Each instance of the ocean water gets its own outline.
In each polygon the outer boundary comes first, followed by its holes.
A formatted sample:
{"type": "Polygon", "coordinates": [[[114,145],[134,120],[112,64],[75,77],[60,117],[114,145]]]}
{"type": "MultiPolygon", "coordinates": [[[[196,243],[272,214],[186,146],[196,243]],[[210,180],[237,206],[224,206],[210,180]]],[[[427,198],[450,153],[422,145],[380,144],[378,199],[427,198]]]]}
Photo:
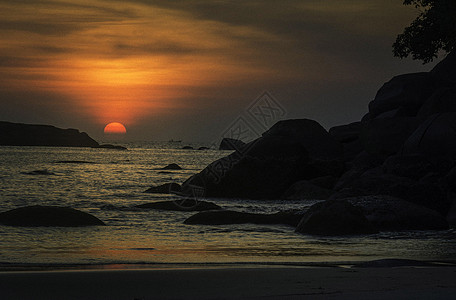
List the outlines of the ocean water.
{"type": "MultiPolygon", "coordinates": [[[[180,183],[216,159],[228,155],[228,151],[208,150],[182,150],[180,143],[130,143],[127,151],[81,148],[29,147],[0,147],[0,211],[36,204],[67,206],[91,213],[105,222],[108,226],[76,228],[35,228],[0,226],[0,265],[11,264],[180,264],[244,263],[267,264],[283,263],[302,264],[317,262],[335,262],[358,261],[385,258],[401,258],[443,261],[456,259],[456,234],[455,230],[441,231],[413,231],[349,237],[317,237],[295,233],[294,228],[283,225],[261,225],[247,224],[214,226],[184,225],[183,220],[195,213],[134,209],[135,205],[156,201],[176,199],[176,196],[143,193],[151,186],[174,181],[180,183]],[[184,170],[164,171],[160,169],[170,163],[178,163],[184,170]]],[[[316,201],[264,201],[229,199],[208,199],[223,207],[241,211],[269,213],[287,209],[305,209],[316,201]]]]}

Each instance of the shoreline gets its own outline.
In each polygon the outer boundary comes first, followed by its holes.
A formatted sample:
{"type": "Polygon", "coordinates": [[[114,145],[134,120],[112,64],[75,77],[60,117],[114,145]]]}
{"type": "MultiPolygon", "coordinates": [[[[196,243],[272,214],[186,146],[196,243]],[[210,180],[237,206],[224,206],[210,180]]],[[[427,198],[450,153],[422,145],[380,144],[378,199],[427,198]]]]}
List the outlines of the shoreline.
{"type": "Polygon", "coordinates": [[[113,299],[143,300],[150,299],[300,299],[304,298],[315,299],[442,299],[452,299],[456,292],[456,265],[450,266],[412,266],[367,268],[334,266],[274,266],[270,267],[244,266],[180,269],[115,269],[0,272],[0,287],[2,299],[92,299],[96,300],[113,299]]]}
{"type": "Polygon", "coordinates": [[[408,267],[456,267],[456,260],[419,260],[396,258],[385,258],[385,259],[350,261],[328,261],[306,262],[208,262],[204,263],[198,262],[191,263],[187,262],[129,262],[91,263],[10,263],[0,262],[0,273],[19,272],[38,272],[67,271],[114,271],[149,270],[183,270],[212,269],[253,268],[364,268],[368,267],[377,268],[408,267]]]}

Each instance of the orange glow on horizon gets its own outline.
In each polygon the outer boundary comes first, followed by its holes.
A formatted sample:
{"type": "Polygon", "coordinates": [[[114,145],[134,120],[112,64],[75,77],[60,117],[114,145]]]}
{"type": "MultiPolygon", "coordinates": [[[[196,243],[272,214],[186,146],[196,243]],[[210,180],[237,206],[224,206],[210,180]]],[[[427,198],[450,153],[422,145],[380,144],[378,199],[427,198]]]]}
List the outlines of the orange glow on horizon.
{"type": "Polygon", "coordinates": [[[105,134],[122,134],[120,135],[126,134],[126,129],[124,125],[118,122],[111,122],[105,126],[104,131],[105,134]]]}

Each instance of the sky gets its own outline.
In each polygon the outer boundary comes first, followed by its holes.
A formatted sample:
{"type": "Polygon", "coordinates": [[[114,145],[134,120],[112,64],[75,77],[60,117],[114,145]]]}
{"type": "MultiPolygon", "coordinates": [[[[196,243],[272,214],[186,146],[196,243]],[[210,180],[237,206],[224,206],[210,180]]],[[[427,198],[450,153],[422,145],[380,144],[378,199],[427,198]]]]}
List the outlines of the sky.
{"type": "Polygon", "coordinates": [[[402,0],[246,0],[242,1],[82,0],[0,0],[0,120],[36,124],[48,124],[64,128],[76,128],[97,139],[103,139],[103,129],[110,121],[125,124],[128,140],[179,140],[209,143],[227,132],[237,121],[242,120],[259,134],[274,121],[285,118],[307,118],[316,120],[326,128],[360,120],[367,111],[367,106],[383,83],[402,73],[429,71],[435,63],[424,65],[420,62],[393,58],[391,46],[397,36],[420,12],[413,7],[402,5],[402,0]],[[264,95],[280,110],[280,114],[271,117],[267,124],[255,123],[252,107],[260,105],[264,95]]]}

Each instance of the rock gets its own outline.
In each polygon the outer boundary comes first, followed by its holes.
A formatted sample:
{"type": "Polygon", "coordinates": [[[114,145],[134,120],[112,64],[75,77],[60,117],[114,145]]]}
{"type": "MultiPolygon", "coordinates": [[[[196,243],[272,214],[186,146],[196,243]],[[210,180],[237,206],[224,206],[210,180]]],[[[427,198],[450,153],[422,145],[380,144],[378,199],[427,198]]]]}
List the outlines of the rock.
{"type": "Polygon", "coordinates": [[[166,210],[173,211],[200,211],[215,210],[219,210],[223,208],[215,204],[210,202],[193,199],[178,199],[180,200],[168,201],[161,201],[148,203],[134,206],[137,208],[146,209],[166,210]]]}
{"type": "Polygon", "coordinates": [[[325,200],[334,193],[331,190],[319,187],[306,180],[302,180],[295,183],[287,189],[281,198],[282,199],[305,200],[303,199],[316,200],[325,200]]]}
{"type": "Polygon", "coordinates": [[[358,178],[367,171],[371,169],[375,168],[379,166],[383,163],[383,159],[377,155],[373,155],[363,151],[355,158],[351,164],[351,168],[344,173],[339,179],[335,185],[334,190],[340,190],[349,186],[352,182],[358,178]]]}
{"type": "Polygon", "coordinates": [[[367,122],[361,130],[360,138],[365,150],[372,155],[378,155],[386,157],[395,154],[400,150],[404,143],[409,137],[421,124],[421,119],[412,117],[401,117],[403,118],[381,119],[374,119],[367,122]]]}
{"type": "Polygon", "coordinates": [[[361,122],[356,122],[345,125],[342,125],[333,127],[329,129],[329,133],[334,139],[335,140],[341,143],[349,143],[358,139],[361,129],[361,122]]]}
{"type": "Polygon", "coordinates": [[[70,147],[95,147],[99,145],[96,141],[89,137],[86,133],[82,132],[82,133],[75,129],[61,129],[53,126],[45,125],[33,125],[0,121],[0,145],[5,146],[47,146],[70,147]]]}
{"type": "Polygon", "coordinates": [[[195,149],[191,146],[185,146],[181,148],[184,150],[191,150],[195,149]]]}
{"type": "Polygon", "coordinates": [[[0,213],[0,224],[11,226],[33,227],[44,226],[48,227],[52,226],[59,227],[75,227],[86,226],[105,225],[102,221],[92,215],[81,211],[66,207],[48,206],[43,206],[38,205],[34,206],[23,207],[0,213]]]}
{"type": "Polygon", "coordinates": [[[402,153],[407,154],[416,154],[416,153],[424,155],[432,161],[435,157],[449,157],[456,160],[456,112],[451,112],[449,113],[443,113],[434,115],[430,117],[423,123],[416,130],[405,142],[403,148],[402,153]]]}
{"type": "Polygon", "coordinates": [[[311,179],[309,182],[317,186],[325,189],[332,190],[334,187],[339,178],[329,175],[325,176],[324,176],[311,179]]]}
{"type": "Polygon", "coordinates": [[[398,109],[402,112],[396,112],[394,116],[412,117],[416,115],[421,106],[428,97],[430,97],[436,88],[436,84],[433,77],[428,72],[418,73],[400,75],[395,77],[383,85],[377,93],[375,99],[369,103],[369,113],[371,120],[383,113],[397,109],[398,109]]]}
{"type": "Polygon", "coordinates": [[[346,235],[372,234],[378,231],[373,227],[362,213],[360,209],[355,207],[347,201],[325,201],[313,205],[303,216],[295,231],[297,232],[315,235],[333,236],[346,235]]]}
{"type": "Polygon", "coordinates": [[[190,217],[184,221],[184,224],[197,225],[217,225],[240,224],[250,223],[255,224],[281,224],[293,226],[296,226],[302,217],[302,211],[287,211],[270,214],[262,214],[250,213],[227,210],[220,210],[218,211],[208,211],[200,212],[190,217]]]}
{"type": "Polygon", "coordinates": [[[168,183],[153,187],[150,188],[145,191],[145,193],[165,194],[175,194],[181,192],[181,187],[179,184],[172,182],[173,183],[168,183]]]}
{"type": "Polygon", "coordinates": [[[418,113],[418,117],[423,118],[427,118],[437,113],[456,112],[456,87],[451,88],[442,88],[438,90],[425,102],[421,108],[418,113]]]}
{"type": "Polygon", "coordinates": [[[448,224],[444,217],[435,211],[428,208],[411,203],[398,198],[384,195],[379,195],[375,196],[367,196],[342,199],[349,202],[353,205],[360,208],[363,213],[372,225],[380,231],[392,231],[415,230],[443,230],[448,229],[448,224]]]}
{"type": "Polygon", "coordinates": [[[174,163],[170,164],[160,169],[165,170],[183,170],[181,169],[183,168],[178,165],[174,163]]]}
{"type": "Polygon", "coordinates": [[[297,143],[305,149],[311,159],[330,160],[339,160],[342,155],[342,148],[340,144],[332,138],[330,134],[316,121],[307,119],[293,119],[289,120],[279,121],[263,134],[263,138],[266,139],[274,137],[282,137],[293,142],[297,143]]]}
{"type": "Polygon", "coordinates": [[[418,154],[398,154],[390,157],[386,159],[382,166],[382,169],[385,174],[389,174],[398,176],[405,177],[417,180],[434,171],[435,169],[429,160],[425,156],[418,154]]]}
{"type": "Polygon", "coordinates": [[[245,144],[243,141],[235,139],[229,138],[223,138],[220,144],[219,149],[220,150],[236,150],[240,151],[245,145],[245,144]]]}
{"type": "Polygon", "coordinates": [[[106,144],[102,144],[97,146],[91,147],[94,148],[108,149],[119,150],[128,150],[127,148],[119,145],[106,144]]]}
{"type": "Polygon", "coordinates": [[[446,58],[437,64],[430,73],[432,77],[440,83],[440,85],[450,86],[454,86],[456,83],[456,51],[452,51],[452,52],[448,54],[446,58]]]}
{"type": "Polygon", "coordinates": [[[342,160],[342,149],[340,144],[332,139],[330,135],[317,122],[310,120],[290,120],[278,122],[260,138],[248,144],[242,149],[243,153],[236,151],[229,155],[212,163],[202,171],[184,182],[183,186],[191,185],[203,188],[207,197],[241,198],[260,199],[277,199],[296,181],[315,178],[330,175],[337,177],[341,174],[344,168],[342,160]]]}
{"type": "Polygon", "coordinates": [[[210,148],[206,147],[202,146],[204,147],[199,147],[198,150],[207,150],[210,148]]]}

